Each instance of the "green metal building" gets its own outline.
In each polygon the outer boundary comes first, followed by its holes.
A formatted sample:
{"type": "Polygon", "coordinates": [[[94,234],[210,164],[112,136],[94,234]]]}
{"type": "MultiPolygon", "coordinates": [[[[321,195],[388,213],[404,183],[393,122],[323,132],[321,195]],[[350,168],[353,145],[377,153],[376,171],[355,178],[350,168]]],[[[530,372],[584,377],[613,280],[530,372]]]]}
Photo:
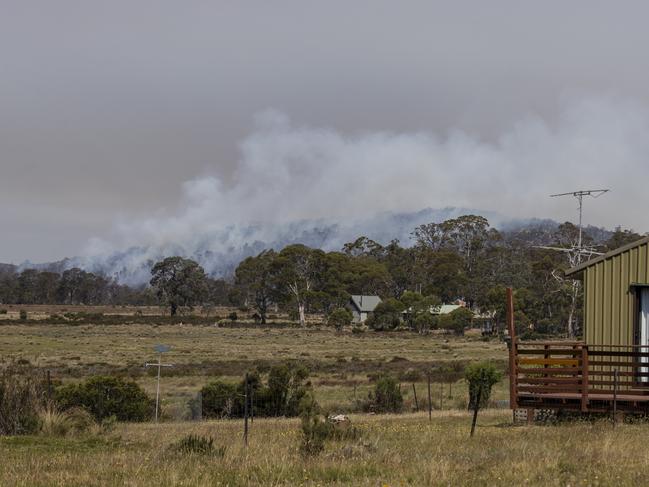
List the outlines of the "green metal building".
{"type": "Polygon", "coordinates": [[[584,263],[567,271],[566,275],[575,278],[582,278],[584,287],[584,342],[590,345],[649,345],[649,236],[584,263]]]}

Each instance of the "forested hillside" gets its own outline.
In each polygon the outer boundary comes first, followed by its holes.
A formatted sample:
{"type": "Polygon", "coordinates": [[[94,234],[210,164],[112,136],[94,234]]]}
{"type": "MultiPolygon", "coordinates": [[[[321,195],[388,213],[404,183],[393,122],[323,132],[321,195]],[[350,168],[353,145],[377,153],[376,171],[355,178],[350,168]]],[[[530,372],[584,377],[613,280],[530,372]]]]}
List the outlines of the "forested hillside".
{"type": "MultiPolygon", "coordinates": [[[[512,286],[516,291],[518,323],[532,324],[539,333],[562,333],[566,328],[571,306],[579,310],[579,298],[573,299],[570,282],[562,276],[567,264],[564,253],[537,247],[542,244],[568,248],[576,242],[578,230],[572,223],[553,225],[543,222],[501,231],[492,228],[483,216],[467,215],[438,223],[420,225],[412,230],[414,245],[407,247],[396,241],[380,243],[361,235],[338,251],[327,252],[300,244],[293,244],[280,249],[268,249],[241,262],[232,276],[225,279],[214,279],[200,272],[182,302],[183,306],[218,305],[253,308],[263,323],[270,306],[284,308],[303,323],[305,314],[318,313],[328,315],[347,303],[351,294],[379,295],[384,301],[378,315],[384,315],[383,321],[375,323],[377,329],[396,327],[395,317],[404,309],[463,300],[474,312],[495,313],[496,321],[503,321],[504,286],[512,286]]],[[[131,287],[119,284],[109,278],[75,268],[57,272],[49,270],[28,269],[18,272],[15,266],[0,266],[0,302],[22,304],[156,304],[169,298],[154,286],[131,287]]],[[[637,233],[619,228],[610,233],[590,228],[586,232],[586,241],[604,252],[641,237],[637,233]]],[[[178,258],[177,264],[192,261],[178,258]]]]}

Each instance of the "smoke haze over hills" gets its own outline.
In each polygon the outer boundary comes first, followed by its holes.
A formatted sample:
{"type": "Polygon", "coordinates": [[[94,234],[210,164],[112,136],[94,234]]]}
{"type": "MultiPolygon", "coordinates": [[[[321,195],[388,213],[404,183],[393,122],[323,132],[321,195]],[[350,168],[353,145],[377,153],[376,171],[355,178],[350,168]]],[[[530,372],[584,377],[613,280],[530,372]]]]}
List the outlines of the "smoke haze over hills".
{"type": "Polygon", "coordinates": [[[213,275],[227,275],[241,258],[268,248],[299,242],[329,250],[340,249],[344,243],[363,234],[382,242],[396,238],[407,244],[410,233],[418,224],[444,220],[468,212],[483,214],[496,228],[516,219],[551,217],[559,222],[575,218],[575,200],[549,198],[548,193],[581,188],[608,186],[619,189],[596,201],[587,201],[586,223],[631,226],[645,217],[641,206],[627,208],[623,203],[643,197],[649,167],[640,164],[649,152],[649,117],[637,107],[614,99],[587,99],[568,107],[555,127],[536,117],[526,117],[490,144],[459,130],[447,134],[375,132],[344,134],[332,129],[298,125],[281,112],[270,110],[257,114],[253,132],[240,143],[240,159],[231,178],[210,175],[183,182],[183,196],[176,210],[160,210],[150,217],[127,216],[116,223],[108,237],[91,239],[81,254],[66,263],[114,276],[126,283],[146,282],[151,262],[165,256],[178,254],[197,259],[213,275]],[[421,211],[421,207],[446,209],[421,211]],[[631,171],[638,177],[626,177],[631,171]]]}
{"type": "Polygon", "coordinates": [[[550,193],[604,186],[614,191],[586,207],[586,223],[610,227],[619,224],[643,232],[648,230],[642,204],[649,171],[649,65],[646,61],[648,3],[594,3],[590,1],[524,3],[512,0],[488,2],[390,2],[362,0],[355,2],[207,2],[195,1],[92,2],[35,0],[7,3],[0,19],[0,56],[4,62],[0,86],[0,145],[3,149],[0,182],[0,228],[3,233],[0,261],[57,260],[65,256],[102,257],[134,247],[226,250],[250,240],[272,241],[288,222],[322,220],[348,226],[384,212],[416,212],[423,208],[479,208],[511,218],[540,217],[561,221],[575,217],[574,201],[547,198],[550,193]]]}

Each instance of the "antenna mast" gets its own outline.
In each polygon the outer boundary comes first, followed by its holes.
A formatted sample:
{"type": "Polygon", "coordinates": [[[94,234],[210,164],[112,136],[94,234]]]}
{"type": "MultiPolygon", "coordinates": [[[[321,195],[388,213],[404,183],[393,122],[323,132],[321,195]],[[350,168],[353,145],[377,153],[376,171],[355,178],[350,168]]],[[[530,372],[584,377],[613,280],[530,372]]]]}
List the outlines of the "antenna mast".
{"type": "Polygon", "coordinates": [[[570,264],[576,265],[580,264],[584,254],[593,255],[600,255],[600,253],[595,251],[590,247],[585,248],[583,245],[583,196],[589,196],[596,198],[610,191],[610,189],[592,189],[590,190],[580,190],[571,192],[549,195],[553,197],[574,196],[578,201],[579,221],[578,228],[579,229],[577,246],[570,249],[565,249],[545,247],[550,249],[563,251],[574,252],[575,262],[570,264]]]}
{"type": "MultiPolygon", "coordinates": [[[[573,196],[578,200],[579,206],[578,243],[569,247],[551,247],[541,246],[540,248],[563,252],[567,255],[570,267],[574,267],[580,264],[584,255],[588,255],[588,259],[594,255],[603,255],[599,252],[596,252],[592,246],[584,247],[583,242],[583,197],[588,196],[596,198],[610,191],[609,189],[595,189],[591,190],[580,190],[571,192],[549,195],[553,197],[573,196]]],[[[576,334],[575,317],[576,307],[579,290],[579,281],[572,279],[571,290],[571,303],[567,326],[568,336],[574,338],[576,334]]],[[[563,278],[556,275],[553,270],[553,275],[558,281],[563,281],[563,278]]]]}

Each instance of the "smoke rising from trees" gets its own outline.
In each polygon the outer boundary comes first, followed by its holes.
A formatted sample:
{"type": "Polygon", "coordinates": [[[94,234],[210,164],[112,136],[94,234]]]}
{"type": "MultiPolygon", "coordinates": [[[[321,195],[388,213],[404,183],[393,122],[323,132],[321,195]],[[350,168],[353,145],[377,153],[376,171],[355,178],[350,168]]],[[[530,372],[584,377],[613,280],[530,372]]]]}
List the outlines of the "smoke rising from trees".
{"type": "Polygon", "coordinates": [[[115,269],[136,268],[145,261],[176,254],[197,258],[210,270],[220,264],[210,261],[255,253],[268,246],[306,240],[307,244],[334,249],[362,233],[377,238],[408,238],[408,232],[427,218],[440,220],[454,215],[453,211],[421,213],[413,218],[411,213],[427,208],[461,208],[482,211],[496,227],[512,219],[550,217],[560,221],[575,219],[575,203],[570,199],[550,199],[548,194],[582,188],[609,187],[614,190],[604,198],[586,206],[586,223],[611,227],[621,225],[644,231],[643,199],[649,166],[643,163],[649,154],[649,119],[647,111],[628,101],[602,97],[581,100],[568,106],[554,124],[529,114],[493,141],[485,141],[460,130],[452,130],[445,134],[380,132],[344,134],[330,128],[314,127],[293,122],[283,113],[271,109],[257,114],[252,133],[240,143],[240,158],[235,173],[228,179],[212,175],[183,182],[183,198],[176,211],[144,219],[119,221],[110,240],[91,240],[83,258],[115,269]],[[406,228],[396,228],[402,211],[410,215],[406,228]]]}

